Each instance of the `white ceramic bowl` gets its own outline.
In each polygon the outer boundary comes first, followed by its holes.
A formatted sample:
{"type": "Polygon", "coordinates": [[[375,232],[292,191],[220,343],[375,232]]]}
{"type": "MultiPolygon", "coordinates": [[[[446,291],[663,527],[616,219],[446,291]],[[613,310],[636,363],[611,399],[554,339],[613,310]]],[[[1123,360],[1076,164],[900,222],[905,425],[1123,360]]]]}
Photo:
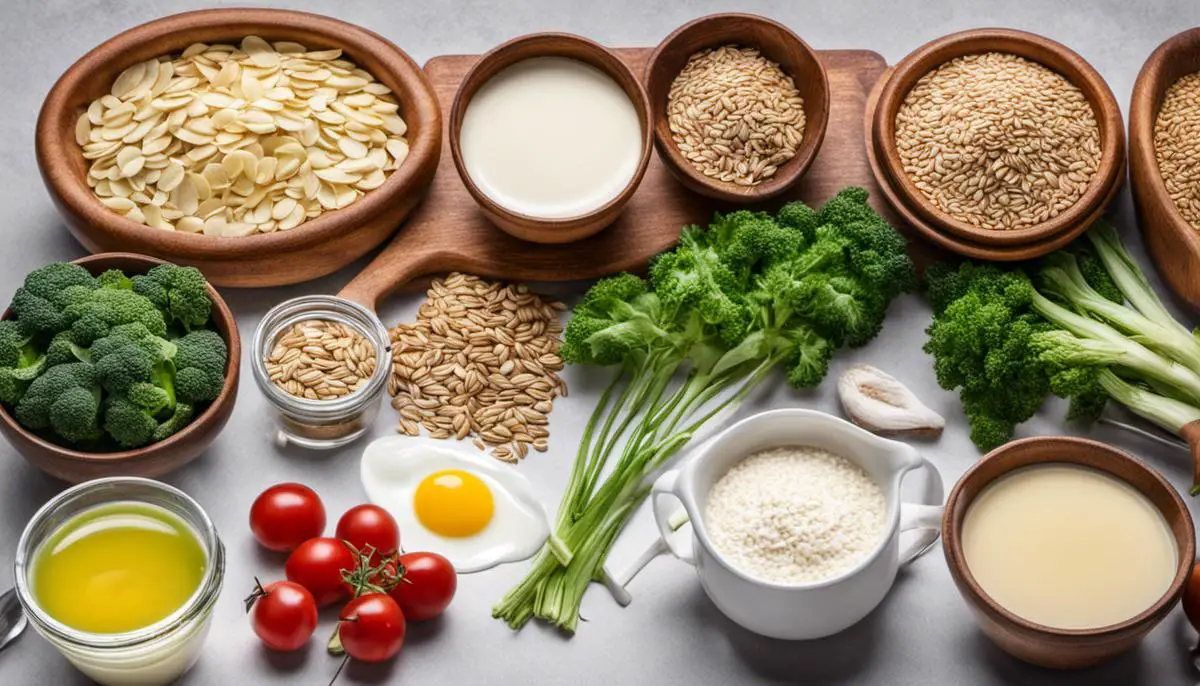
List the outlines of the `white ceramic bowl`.
{"type": "Polygon", "coordinates": [[[937,469],[907,444],[881,438],[836,417],[812,410],[784,409],[765,412],[740,421],[698,449],[676,469],[666,472],[653,484],[654,514],[661,534],[674,556],[696,567],[706,593],[722,612],[744,628],[765,636],[782,639],[817,639],[837,633],[860,621],[876,607],[890,589],[899,567],[907,564],[931,548],[939,536],[943,485],[937,469]],[[887,502],[887,528],[875,550],[859,565],[835,578],[816,583],[789,584],[757,579],[731,565],[712,545],[703,516],[711,487],[734,465],[755,451],[791,445],[811,446],[843,456],[860,466],[882,489],[887,502]],[[920,503],[901,502],[901,485],[906,474],[917,469],[927,470],[926,488],[920,503]],[[681,501],[690,518],[692,533],[673,531],[667,506],[660,500],[669,494],[681,501]]]}

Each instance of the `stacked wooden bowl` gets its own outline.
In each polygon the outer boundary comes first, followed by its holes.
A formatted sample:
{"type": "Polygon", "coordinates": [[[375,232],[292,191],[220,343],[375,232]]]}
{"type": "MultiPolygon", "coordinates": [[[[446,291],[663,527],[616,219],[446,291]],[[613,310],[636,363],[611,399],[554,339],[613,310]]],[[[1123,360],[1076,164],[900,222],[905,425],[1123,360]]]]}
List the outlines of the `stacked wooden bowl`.
{"type": "Polygon", "coordinates": [[[1017,261],[1033,258],[1057,250],[1081,234],[1104,210],[1118,191],[1125,175],[1125,136],[1121,114],[1111,90],[1096,70],[1069,48],[1036,34],[1006,29],[979,29],[952,34],[925,44],[898,63],[877,87],[874,106],[868,102],[867,119],[868,156],[878,184],[894,210],[922,236],[942,248],[971,258],[994,261],[1017,261]],[[920,78],[953,58],[989,52],[1010,53],[1053,69],[1081,90],[1091,107],[1099,127],[1101,152],[1099,165],[1085,192],[1074,205],[1048,220],[1026,228],[1010,230],[984,229],[956,219],[935,206],[918,189],[903,167],[896,141],[896,115],[909,91],[920,78]]]}

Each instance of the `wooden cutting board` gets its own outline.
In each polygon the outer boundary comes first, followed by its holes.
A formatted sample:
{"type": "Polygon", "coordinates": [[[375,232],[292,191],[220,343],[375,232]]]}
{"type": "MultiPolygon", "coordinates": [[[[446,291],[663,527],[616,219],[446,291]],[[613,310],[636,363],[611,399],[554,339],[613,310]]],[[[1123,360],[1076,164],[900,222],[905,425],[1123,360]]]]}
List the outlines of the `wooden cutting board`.
{"type": "MultiPolygon", "coordinates": [[[[625,270],[639,271],[651,257],[674,244],[683,225],[707,223],[714,210],[732,209],[690,192],[673,179],[654,153],[641,185],[616,223],[592,238],[566,245],[539,245],[515,239],[491,225],[466,191],[454,166],[447,133],[437,173],[425,201],[407,220],[390,244],[339,294],[373,309],[385,297],[424,276],[456,271],[509,280],[532,281],[566,281],[590,279],[625,270]]],[[[873,205],[909,236],[910,252],[919,265],[928,262],[937,253],[896,220],[876,185],[866,155],[863,126],[867,96],[888,65],[878,53],[858,50],[818,51],[826,67],[832,96],[827,132],[819,154],[803,179],[786,198],[773,200],[759,209],[773,210],[788,200],[798,199],[819,204],[846,186],[863,186],[871,192],[873,205]]],[[[446,122],[457,87],[479,56],[444,56],[431,59],[424,68],[436,91],[446,122]]],[[[636,74],[642,74],[651,49],[617,49],[636,74]]]]}

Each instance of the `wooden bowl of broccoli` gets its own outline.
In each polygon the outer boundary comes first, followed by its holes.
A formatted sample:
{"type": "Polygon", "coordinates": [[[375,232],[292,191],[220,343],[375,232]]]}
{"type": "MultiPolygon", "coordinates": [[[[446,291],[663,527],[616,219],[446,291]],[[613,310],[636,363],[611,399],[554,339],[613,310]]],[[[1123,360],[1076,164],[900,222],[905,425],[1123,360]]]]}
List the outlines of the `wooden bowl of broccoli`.
{"type": "Polygon", "coordinates": [[[70,483],[118,475],[160,477],[199,456],[219,434],[233,411],[237,393],[241,350],[235,319],[221,297],[197,270],[130,253],[106,253],[86,257],[71,263],[50,263],[30,273],[0,320],[0,431],[31,464],[70,483]]]}

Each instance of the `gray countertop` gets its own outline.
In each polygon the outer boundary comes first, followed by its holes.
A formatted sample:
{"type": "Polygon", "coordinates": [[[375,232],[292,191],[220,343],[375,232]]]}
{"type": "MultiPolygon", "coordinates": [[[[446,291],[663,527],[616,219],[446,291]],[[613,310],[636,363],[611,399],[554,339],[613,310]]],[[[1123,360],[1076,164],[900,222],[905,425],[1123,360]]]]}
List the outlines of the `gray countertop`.
{"type": "MultiPolygon", "coordinates": [[[[1197,638],[1177,610],[1138,648],[1101,667],[1078,673],[1058,673],[1027,667],[998,650],[980,633],[956,591],[938,550],[902,573],[889,597],[863,623],[821,642],[789,643],[760,638],[731,623],[707,600],[691,568],[666,557],[654,561],[630,586],[634,602],[620,609],[599,586],[585,597],[580,632],[570,640],[535,624],[516,635],[490,617],[489,608],[526,570],[522,563],[460,578],[459,597],[440,621],[412,626],[402,657],[385,666],[352,665],[340,683],[713,684],[721,683],[906,684],[1191,684],[1197,681],[1186,654],[1197,638]]],[[[1171,35],[1200,23],[1200,4],[1186,0],[1061,2],[964,0],[795,2],[648,2],[644,0],[483,2],[389,2],[299,0],[273,4],[324,13],[367,27],[396,42],[419,62],[446,53],[479,53],[521,33],[554,29],[579,33],[614,46],[651,46],[680,24],[704,13],[734,9],[758,12],[784,22],[817,48],[869,48],[893,62],[926,41],[952,31],[981,26],[1009,26],[1043,33],[1077,50],[1106,77],[1119,102],[1126,106],[1139,67],[1155,46],[1171,35]]],[[[239,600],[250,590],[252,576],[282,578],[282,560],[257,549],[246,526],[247,508],[260,489],[283,480],[305,481],[324,496],[331,518],[364,499],[357,464],[364,442],[328,455],[278,450],[269,439],[264,402],[246,367],[236,414],[206,456],[165,479],[194,496],[214,517],[230,554],[226,585],[204,655],[183,683],[193,685],[327,683],[337,665],[314,639],[306,652],[278,656],[261,648],[244,618],[239,600]]],[[[64,229],[39,180],[33,152],[33,128],[42,99],[58,75],[92,46],[129,27],[170,13],[224,3],[171,0],[131,3],[114,0],[4,0],[0,12],[0,81],[6,109],[0,122],[0,298],[7,299],[29,268],[84,254],[64,229]]],[[[867,348],[838,356],[830,377],[852,362],[866,361],[892,371],[947,417],[950,426],[941,440],[920,445],[950,486],[976,459],[957,399],[936,387],[929,359],[920,351],[930,311],[914,296],[896,302],[882,336],[867,348]]],[[[533,455],[520,466],[545,502],[556,503],[600,378],[571,370],[567,376],[573,392],[554,412],[550,453],[533,455]]],[[[12,559],[21,529],[37,508],[64,486],[26,464],[12,448],[0,442],[0,561],[12,559]]],[[[33,632],[0,655],[0,685],[13,686],[87,682],[33,632]]],[[[300,287],[224,292],[246,337],[271,305],[298,294],[337,292],[363,264],[300,287]]],[[[1110,429],[1096,427],[1087,434],[1141,455],[1185,492],[1192,472],[1186,455],[1110,429]]],[[[762,407],[800,406],[839,412],[829,380],[817,393],[801,394],[777,387],[757,404],[762,407]]],[[[650,517],[642,510],[615,548],[614,567],[628,561],[653,538],[650,517]]],[[[1134,252],[1146,266],[1127,190],[1116,200],[1117,222],[1134,252]]],[[[1051,403],[1020,435],[1063,433],[1063,406],[1051,403]]],[[[409,295],[391,299],[380,313],[388,325],[413,318],[419,298],[409,295]]],[[[394,414],[386,407],[373,431],[377,437],[391,434],[394,414]]],[[[331,626],[328,614],[319,635],[331,626]]]]}

